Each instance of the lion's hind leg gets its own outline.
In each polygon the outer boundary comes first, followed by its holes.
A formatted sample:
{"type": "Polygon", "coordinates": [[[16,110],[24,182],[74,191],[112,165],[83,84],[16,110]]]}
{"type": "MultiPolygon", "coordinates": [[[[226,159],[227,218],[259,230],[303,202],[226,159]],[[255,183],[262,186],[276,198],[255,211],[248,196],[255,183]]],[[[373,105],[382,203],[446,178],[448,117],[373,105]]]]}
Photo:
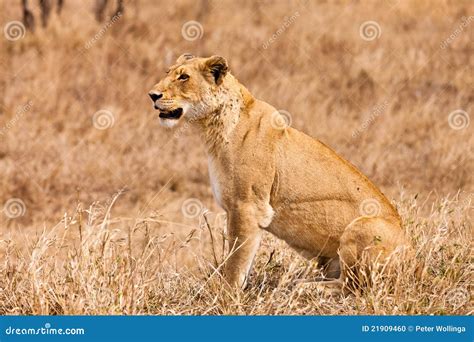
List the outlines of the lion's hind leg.
{"type": "Polygon", "coordinates": [[[340,239],[339,258],[330,259],[326,258],[319,258],[320,262],[326,272],[324,280],[314,282],[304,282],[298,285],[307,288],[316,289],[324,293],[346,293],[369,284],[372,278],[370,273],[383,269],[381,266],[385,265],[390,255],[399,247],[407,244],[404,233],[397,220],[389,220],[379,217],[360,217],[349,224],[344,231],[340,239]],[[339,267],[334,266],[338,260],[339,267]],[[328,278],[337,278],[328,280],[328,278]]]}
{"type": "Polygon", "coordinates": [[[404,233],[398,221],[379,217],[360,217],[349,224],[342,235],[340,241],[339,255],[341,266],[341,275],[339,280],[350,288],[366,285],[370,282],[372,272],[381,270],[382,266],[386,264],[391,254],[400,246],[408,246],[404,233]]]}

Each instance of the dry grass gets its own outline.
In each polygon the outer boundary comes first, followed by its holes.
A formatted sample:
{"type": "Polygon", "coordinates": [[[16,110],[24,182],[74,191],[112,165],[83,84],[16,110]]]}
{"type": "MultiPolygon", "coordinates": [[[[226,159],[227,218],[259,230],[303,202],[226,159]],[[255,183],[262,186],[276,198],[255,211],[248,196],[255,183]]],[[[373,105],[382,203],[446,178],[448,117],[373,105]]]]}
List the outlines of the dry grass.
{"type": "Polygon", "coordinates": [[[372,273],[369,277],[373,284],[346,296],[332,295],[319,291],[311,284],[301,284],[298,280],[315,278],[320,275],[316,264],[299,258],[291,251],[274,240],[266,239],[249,286],[245,291],[229,291],[218,272],[225,256],[219,248],[219,226],[213,229],[216,265],[211,257],[201,257],[207,253],[195,253],[209,247],[209,231],[205,222],[182,240],[166,235],[150,234],[151,227],[160,223],[158,216],[148,217],[130,224],[127,219],[111,220],[109,210],[103,211],[97,206],[78,210],[71,216],[65,216],[61,224],[34,237],[25,237],[27,248],[21,252],[12,241],[2,241],[7,247],[6,256],[1,266],[3,276],[0,282],[0,313],[5,314],[198,314],[457,314],[473,314],[469,291],[473,275],[469,227],[466,214],[472,203],[453,198],[435,202],[428,217],[419,214],[422,206],[413,198],[402,199],[398,206],[405,219],[405,225],[416,247],[416,260],[409,260],[402,254],[396,256],[394,271],[382,274],[372,273]],[[176,265],[178,250],[194,255],[193,260],[199,271],[191,271],[176,265]],[[418,277],[416,269],[423,269],[418,277]]]}
{"type": "MultiPolygon", "coordinates": [[[[472,314],[472,194],[474,182],[473,124],[455,131],[448,122],[448,115],[457,109],[472,115],[473,101],[472,15],[474,7],[471,1],[325,2],[209,1],[206,12],[201,9],[204,2],[170,1],[158,5],[152,1],[128,2],[124,16],[109,26],[95,23],[90,6],[80,1],[67,0],[61,18],[52,17],[49,27],[16,41],[0,40],[0,204],[5,206],[0,218],[0,313],[64,314],[121,314],[472,314]],[[221,223],[209,187],[205,154],[194,131],[187,130],[178,135],[159,127],[146,94],[172,60],[187,50],[198,55],[220,54],[227,57],[234,74],[259,98],[291,113],[293,126],[324,141],[366,173],[398,205],[417,252],[416,261],[400,257],[396,274],[373,275],[375,284],[354,295],[329,297],[310,287],[296,286],[299,279],[318,277],[316,264],[301,259],[280,242],[267,235],[260,252],[248,290],[229,294],[213,267],[222,260],[221,223]],[[198,205],[212,210],[209,217],[214,245],[202,215],[186,219],[180,209],[187,198],[199,198],[198,205]],[[189,20],[198,20],[205,30],[202,38],[195,41],[184,40],[180,28],[189,20]],[[367,20],[375,20],[381,27],[381,36],[371,42],[361,39],[358,27],[367,20]],[[93,114],[104,109],[112,113],[114,125],[102,131],[94,127],[93,114]],[[20,205],[18,214],[6,205],[15,199],[20,205]],[[127,188],[114,203],[114,193],[127,188]],[[417,268],[424,270],[420,279],[414,275],[417,268]],[[456,34],[465,17],[467,25],[456,34]],[[276,32],[280,32],[273,42],[268,41],[276,32]],[[284,30],[279,29],[293,16],[284,30]],[[408,190],[401,196],[400,186],[408,190]]],[[[0,24],[21,19],[21,10],[9,1],[0,1],[0,24]]]]}

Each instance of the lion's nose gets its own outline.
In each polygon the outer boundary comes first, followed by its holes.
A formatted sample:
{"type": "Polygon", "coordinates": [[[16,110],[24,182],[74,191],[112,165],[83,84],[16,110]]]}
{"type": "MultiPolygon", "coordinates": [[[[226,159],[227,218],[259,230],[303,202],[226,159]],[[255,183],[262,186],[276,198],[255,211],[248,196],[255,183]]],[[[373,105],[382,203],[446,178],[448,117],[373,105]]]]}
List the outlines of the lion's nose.
{"type": "Polygon", "coordinates": [[[164,95],[160,92],[153,91],[148,94],[152,100],[154,102],[161,98],[164,95]]]}

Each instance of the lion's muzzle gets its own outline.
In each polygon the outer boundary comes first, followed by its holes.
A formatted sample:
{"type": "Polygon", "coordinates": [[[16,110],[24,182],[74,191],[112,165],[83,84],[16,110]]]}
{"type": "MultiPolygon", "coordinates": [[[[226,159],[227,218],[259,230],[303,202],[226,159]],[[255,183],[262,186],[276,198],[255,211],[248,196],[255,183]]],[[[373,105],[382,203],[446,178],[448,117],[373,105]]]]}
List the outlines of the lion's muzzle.
{"type": "Polygon", "coordinates": [[[160,110],[159,117],[163,119],[178,119],[182,116],[183,112],[183,108],[176,108],[176,104],[175,101],[162,99],[163,93],[156,91],[152,91],[148,94],[154,104],[154,109],[160,110]]]}

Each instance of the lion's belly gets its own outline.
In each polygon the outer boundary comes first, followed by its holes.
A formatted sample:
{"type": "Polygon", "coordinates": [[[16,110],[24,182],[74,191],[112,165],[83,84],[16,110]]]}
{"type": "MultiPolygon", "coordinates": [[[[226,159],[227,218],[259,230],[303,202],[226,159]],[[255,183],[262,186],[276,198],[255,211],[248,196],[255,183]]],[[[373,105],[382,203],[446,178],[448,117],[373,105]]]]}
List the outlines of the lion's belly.
{"type": "Polygon", "coordinates": [[[338,200],[322,200],[320,201],[311,201],[300,203],[288,203],[274,206],[275,214],[271,225],[266,229],[279,238],[285,241],[292,247],[307,257],[315,257],[319,256],[336,257],[339,244],[339,240],[345,228],[358,214],[349,203],[338,200]]]}

